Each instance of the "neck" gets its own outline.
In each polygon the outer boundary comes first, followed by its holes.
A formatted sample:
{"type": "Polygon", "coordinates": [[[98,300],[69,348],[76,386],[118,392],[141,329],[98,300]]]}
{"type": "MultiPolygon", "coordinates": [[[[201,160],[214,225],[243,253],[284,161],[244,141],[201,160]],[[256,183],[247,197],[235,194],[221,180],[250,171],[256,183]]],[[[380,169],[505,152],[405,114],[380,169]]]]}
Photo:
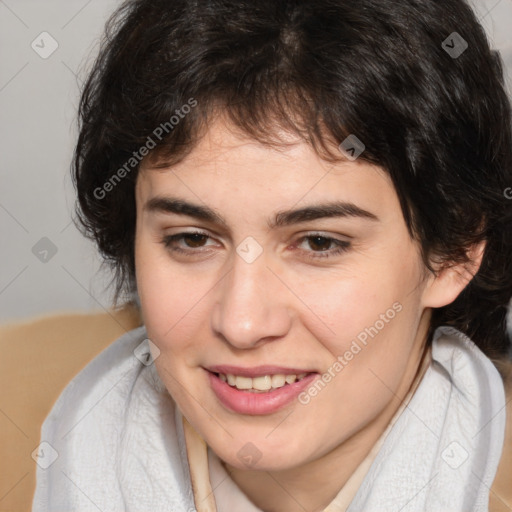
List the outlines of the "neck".
{"type": "MultiPolygon", "coordinates": [[[[424,342],[416,344],[399,387],[390,402],[374,420],[329,453],[322,457],[299,467],[274,472],[241,470],[224,463],[224,466],[236,484],[257,507],[266,512],[322,512],[338,494],[368,455],[397,413],[405,398],[415,391],[431,361],[431,349],[426,343],[426,334],[429,320],[428,315],[420,321],[418,334],[424,342]],[[336,475],[335,480],[331,475],[336,475]]],[[[366,472],[362,466],[357,474],[362,478],[366,472]]]]}

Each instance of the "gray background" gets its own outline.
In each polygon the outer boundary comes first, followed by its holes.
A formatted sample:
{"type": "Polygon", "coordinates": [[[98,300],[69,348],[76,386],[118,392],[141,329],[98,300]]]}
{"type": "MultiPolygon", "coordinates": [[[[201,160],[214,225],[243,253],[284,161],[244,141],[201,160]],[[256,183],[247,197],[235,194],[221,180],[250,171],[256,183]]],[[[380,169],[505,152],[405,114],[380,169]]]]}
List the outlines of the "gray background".
{"type": "MultiPolygon", "coordinates": [[[[92,243],[84,239],[71,222],[74,194],[69,172],[69,167],[76,135],[75,123],[79,85],[97,51],[98,39],[108,16],[118,4],[119,0],[0,0],[0,112],[1,126],[0,149],[0,231],[1,239],[0,292],[0,322],[10,322],[33,316],[62,311],[92,311],[107,308],[111,302],[111,294],[105,289],[110,277],[107,272],[101,272],[99,258],[92,243]],[[39,34],[47,31],[59,46],[46,60],[30,47],[34,40],[41,45],[39,34]]],[[[501,50],[508,67],[508,87],[512,93],[512,0],[481,0],[473,3],[495,47],[501,50]]],[[[49,51],[51,41],[46,39],[42,51],[49,51]]]]}

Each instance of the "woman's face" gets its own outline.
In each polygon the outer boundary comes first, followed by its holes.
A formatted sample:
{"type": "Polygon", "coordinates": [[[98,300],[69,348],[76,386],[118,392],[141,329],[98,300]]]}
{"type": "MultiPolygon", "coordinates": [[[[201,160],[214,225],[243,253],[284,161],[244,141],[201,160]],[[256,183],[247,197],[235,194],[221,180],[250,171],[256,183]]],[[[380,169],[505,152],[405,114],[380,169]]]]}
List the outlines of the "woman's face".
{"type": "Polygon", "coordinates": [[[425,334],[425,311],[430,280],[425,280],[418,246],[409,236],[392,182],[383,171],[360,160],[332,164],[322,161],[304,141],[281,151],[265,147],[217,121],[190,155],[179,164],[164,170],[151,169],[144,161],[136,186],[137,219],[136,238],[136,269],[138,290],[149,338],[161,351],[155,361],[158,373],[185,416],[219,456],[233,467],[244,468],[249,464],[265,470],[295,468],[330,453],[356,433],[363,432],[388,408],[399,404],[394,396],[403,396],[416,370],[425,334]]]}

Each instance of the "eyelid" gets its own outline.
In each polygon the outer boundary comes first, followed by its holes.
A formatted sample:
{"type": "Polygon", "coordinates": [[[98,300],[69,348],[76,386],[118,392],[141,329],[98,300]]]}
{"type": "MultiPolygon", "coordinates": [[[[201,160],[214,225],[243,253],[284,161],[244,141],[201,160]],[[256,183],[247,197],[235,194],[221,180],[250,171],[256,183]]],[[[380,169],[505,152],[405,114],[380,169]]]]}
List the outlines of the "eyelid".
{"type": "MultiPolygon", "coordinates": [[[[307,230],[296,235],[295,241],[299,241],[305,238],[314,237],[320,237],[340,242],[350,242],[354,237],[344,234],[333,234],[318,230],[307,230]]],[[[164,235],[165,238],[178,237],[181,235],[193,235],[195,234],[205,236],[211,239],[221,236],[205,229],[192,227],[189,232],[181,230],[172,234],[164,235]]],[[[182,230],[187,228],[178,228],[182,230]]]]}
{"type": "MultiPolygon", "coordinates": [[[[341,239],[319,231],[310,231],[303,233],[297,237],[294,243],[294,249],[307,255],[306,258],[312,261],[338,256],[349,250],[352,244],[349,240],[341,239]],[[304,240],[316,238],[324,238],[336,247],[325,251],[309,251],[295,248],[304,240]]],[[[197,248],[184,248],[177,246],[173,247],[172,243],[178,240],[183,240],[186,235],[198,235],[206,238],[212,241],[213,237],[207,232],[196,228],[190,231],[181,231],[175,234],[162,236],[161,242],[168,251],[172,253],[182,254],[187,257],[192,257],[210,252],[206,248],[210,246],[205,246],[197,248]]]]}
{"type": "Polygon", "coordinates": [[[312,237],[316,236],[341,241],[339,242],[347,241],[347,242],[351,241],[354,237],[347,235],[348,234],[335,233],[319,230],[307,230],[298,234],[298,238],[305,237],[312,237]]]}
{"type": "Polygon", "coordinates": [[[167,241],[178,240],[183,238],[188,235],[198,235],[203,236],[210,240],[214,240],[216,238],[207,231],[201,229],[195,228],[189,231],[183,231],[181,230],[175,233],[171,234],[165,234],[160,238],[162,238],[162,242],[167,241]]]}

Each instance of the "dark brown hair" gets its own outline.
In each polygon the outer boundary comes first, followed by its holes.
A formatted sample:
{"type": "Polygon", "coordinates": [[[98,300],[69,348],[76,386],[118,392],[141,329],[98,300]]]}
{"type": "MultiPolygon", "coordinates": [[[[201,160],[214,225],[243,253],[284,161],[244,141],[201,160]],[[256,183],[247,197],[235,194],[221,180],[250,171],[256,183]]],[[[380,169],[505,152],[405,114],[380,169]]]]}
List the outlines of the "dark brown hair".
{"type": "Polygon", "coordinates": [[[332,152],[332,141],[340,142],[353,133],[367,146],[360,158],[386,169],[394,184],[411,237],[420,242],[426,268],[435,272],[435,264],[467,261],[467,248],[484,239],[487,243],[480,271],[452,304],[434,311],[429,336],[438,325],[453,325],[471,337],[490,358],[506,354],[511,345],[506,330],[507,305],[512,294],[512,203],[503,192],[512,185],[511,107],[504,88],[501,58],[490,49],[483,29],[464,0],[136,0],[125,2],[109,20],[100,53],[85,84],[79,110],[80,133],[75,153],[73,170],[78,196],[78,217],[84,233],[95,241],[104,257],[115,269],[116,299],[135,290],[134,240],[135,226],[134,189],[142,147],[150,148],[150,157],[168,163],[180,160],[194,148],[212,116],[221,112],[252,137],[268,144],[278,143],[276,127],[297,133],[326,159],[344,158],[332,152]]]}

